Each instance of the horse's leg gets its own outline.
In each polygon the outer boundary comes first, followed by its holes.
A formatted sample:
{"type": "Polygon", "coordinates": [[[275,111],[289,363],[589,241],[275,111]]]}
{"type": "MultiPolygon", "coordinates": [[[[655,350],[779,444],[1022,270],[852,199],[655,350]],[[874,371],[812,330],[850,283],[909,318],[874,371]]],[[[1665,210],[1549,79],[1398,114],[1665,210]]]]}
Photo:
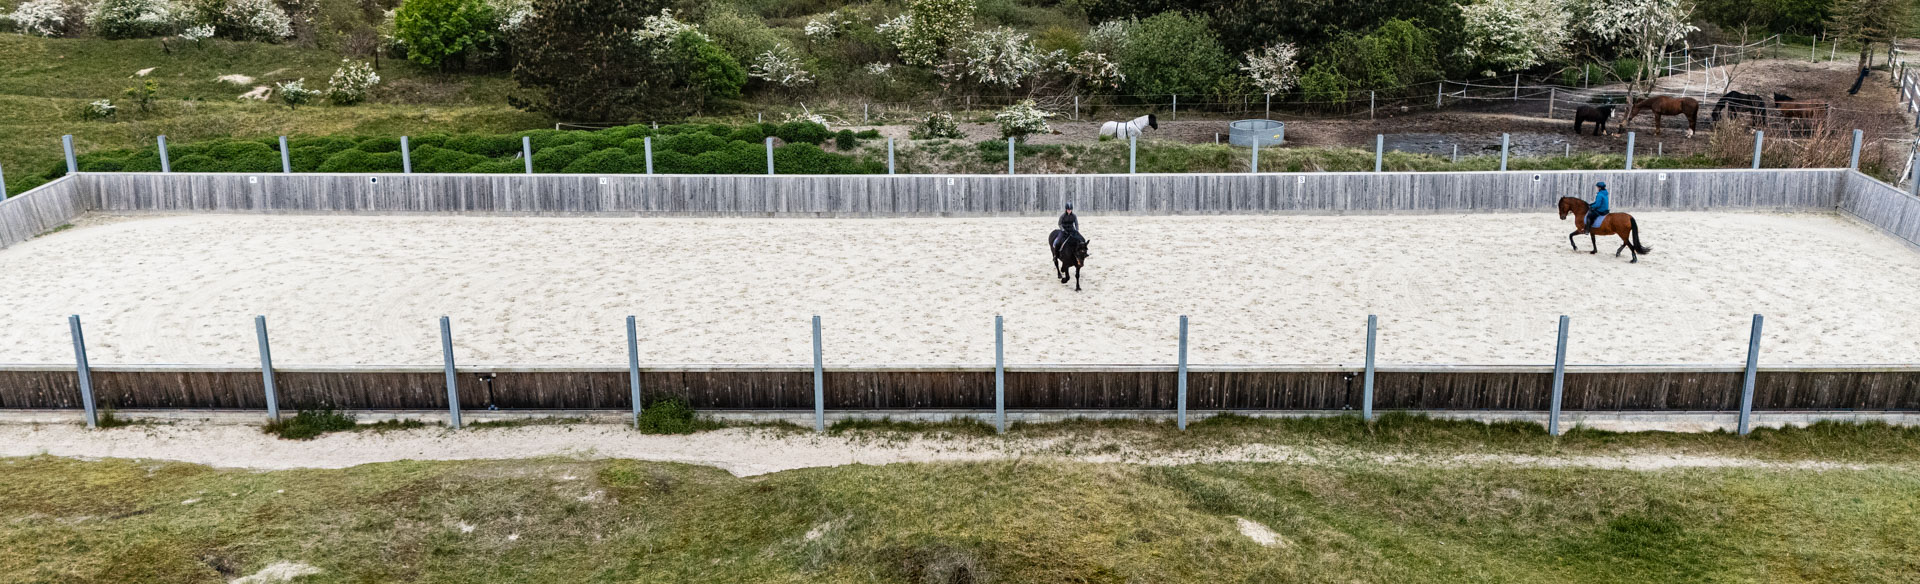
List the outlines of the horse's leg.
{"type": "MultiPolygon", "coordinates": [[[[1623,242],[1621,247],[1632,252],[1632,258],[1630,263],[1637,263],[1638,250],[1631,245],[1629,237],[1629,230],[1623,230],[1618,233],[1623,242]]],[[[1620,252],[1617,250],[1615,255],[1618,256],[1620,252]]]]}
{"type": "Polygon", "coordinates": [[[1073,282],[1075,287],[1075,291],[1081,291],[1080,280],[1083,267],[1079,266],[1074,266],[1073,282]]]}
{"type": "Polygon", "coordinates": [[[1590,237],[1590,246],[1594,249],[1590,250],[1590,254],[1597,254],[1597,239],[1593,229],[1589,228],[1587,232],[1590,237]]]}

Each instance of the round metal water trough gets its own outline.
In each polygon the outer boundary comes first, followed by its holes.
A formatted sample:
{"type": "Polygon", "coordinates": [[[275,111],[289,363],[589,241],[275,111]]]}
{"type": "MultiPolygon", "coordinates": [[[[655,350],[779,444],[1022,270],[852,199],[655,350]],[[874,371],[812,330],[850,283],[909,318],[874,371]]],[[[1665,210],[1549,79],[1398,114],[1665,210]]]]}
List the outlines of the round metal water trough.
{"type": "Polygon", "coordinates": [[[1285,124],[1279,121],[1263,119],[1248,119],[1235,121],[1230,123],[1229,144],[1244,146],[1253,146],[1257,143],[1262,146],[1271,146],[1284,144],[1285,124]]]}

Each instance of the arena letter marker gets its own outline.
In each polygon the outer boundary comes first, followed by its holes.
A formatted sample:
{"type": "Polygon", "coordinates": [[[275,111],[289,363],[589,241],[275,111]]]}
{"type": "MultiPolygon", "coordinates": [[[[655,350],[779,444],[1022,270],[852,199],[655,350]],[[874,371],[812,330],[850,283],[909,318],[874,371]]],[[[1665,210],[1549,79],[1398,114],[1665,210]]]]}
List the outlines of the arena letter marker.
{"type": "Polygon", "coordinates": [[[1568,315],[1561,315],[1559,319],[1557,343],[1553,379],[1549,422],[1548,427],[1550,436],[1560,436],[1559,425],[1563,400],[1566,353],[1568,343],[1569,319],[1568,315]]]}
{"type": "Polygon", "coordinates": [[[97,428],[95,397],[93,391],[91,372],[89,360],[87,356],[80,318],[76,315],[69,316],[69,321],[76,359],[76,370],[83,404],[86,426],[90,428],[97,428]]]}
{"type": "Polygon", "coordinates": [[[639,428],[642,411],[641,386],[637,345],[637,331],[635,316],[629,315],[626,320],[626,327],[630,385],[630,397],[632,408],[633,422],[635,429],[639,428]]]}
{"type": "Polygon", "coordinates": [[[1181,315],[1179,321],[1178,381],[1177,388],[1178,411],[1177,416],[1177,425],[1180,430],[1186,429],[1187,423],[1188,381],[1188,315],[1181,315]]]}
{"type": "Polygon", "coordinates": [[[170,160],[168,152],[167,144],[165,135],[161,135],[157,136],[158,150],[162,173],[171,173],[170,160]]]}
{"type": "Polygon", "coordinates": [[[269,421],[279,421],[280,419],[268,333],[264,315],[256,315],[255,324],[261,362],[261,369],[263,380],[263,388],[269,421]]]}
{"type": "Polygon", "coordinates": [[[1377,315],[1369,315],[1367,321],[1367,328],[1366,349],[1363,388],[1363,420],[1371,423],[1374,397],[1375,360],[1376,350],[1377,315]]]}
{"type": "Polygon", "coordinates": [[[816,432],[824,432],[824,390],[823,357],[821,335],[821,321],[819,315],[814,315],[812,319],[813,354],[814,405],[816,428],[816,432]]]}
{"type": "Polygon", "coordinates": [[[455,359],[451,340],[450,321],[447,316],[442,316],[439,320],[442,347],[445,366],[446,387],[450,420],[450,425],[454,430],[462,427],[455,359]]]}
{"type": "Polygon", "coordinates": [[[1758,353],[1763,323],[1763,315],[1755,314],[1753,318],[1742,390],[1738,427],[1738,434],[1743,436],[1748,434],[1751,428],[1750,422],[1756,382],[1758,353]]]}
{"type": "Polygon", "coordinates": [[[995,335],[995,381],[996,389],[995,396],[997,433],[1004,434],[1006,430],[1005,392],[1005,383],[1003,319],[1002,315],[996,315],[994,327],[995,335]]]}

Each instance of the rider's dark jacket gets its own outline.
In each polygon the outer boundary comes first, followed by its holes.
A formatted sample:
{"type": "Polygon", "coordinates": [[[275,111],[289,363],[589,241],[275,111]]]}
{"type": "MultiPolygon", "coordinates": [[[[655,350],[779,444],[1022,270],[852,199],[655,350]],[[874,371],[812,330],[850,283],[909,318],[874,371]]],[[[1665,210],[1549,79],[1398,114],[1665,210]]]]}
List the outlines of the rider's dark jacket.
{"type": "Polygon", "coordinates": [[[1077,218],[1075,214],[1071,212],[1063,212],[1058,221],[1059,228],[1073,235],[1078,235],[1077,218]]]}

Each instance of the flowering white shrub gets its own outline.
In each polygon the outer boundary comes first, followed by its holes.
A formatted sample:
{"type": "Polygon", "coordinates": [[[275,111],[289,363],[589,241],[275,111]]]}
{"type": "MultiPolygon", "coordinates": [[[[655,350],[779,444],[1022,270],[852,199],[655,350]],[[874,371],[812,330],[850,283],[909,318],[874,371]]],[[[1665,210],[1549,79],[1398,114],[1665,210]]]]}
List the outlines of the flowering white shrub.
{"type": "Polygon", "coordinates": [[[965,60],[967,76],[982,84],[1014,87],[1046,68],[1046,62],[1031,42],[1029,36],[1006,26],[971,35],[962,50],[965,60]]]}
{"type": "Polygon", "coordinates": [[[1571,38],[1571,14],[1560,0],[1480,0],[1474,4],[1461,6],[1466,42],[1460,51],[1466,56],[1509,70],[1523,69],[1562,57],[1571,38]]]}
{"type": "Polygon", "coordinates": [[[916,128],[911,131],[910,135],[917,139],[925,139],[946,138],[957,139],[963,137],[956,120],[950,112],[936,112],[931,114],[916,128]]]}
{"type": "MultiPolygon", "coordinates": [[[[1700,30],[1689,22],[1694,6],[1689,0],[1583,0],[1574,0],[1568,5],[1577,14],[1575,20],[1584,24],[1588,31],[1602,40],[1621,45],[1626,55],[1646,64],[1656,62],[1662,50],[1670,43],[1681,40],[1689,33],[1700,30]]],[[[1644,80],[1646,71],[1641,69],[1630,87],[1630,92],[1644,80]]]]}
{"type": "Polygon", "coordinates": [[[488,4],[494,13],[498,32],[509,33],[518,31],[533,11],[531,0],[489,0],[488,4]]]}
{"type": "Polygon", "coordinates": [[[702,40],[711,40],[705,34],[699,31],[696,25],[681,21],[673,16],[671,9],[663,9],[658,16],[649,16],[644,19],[642,28],[634,33],[635,42],[646,44],[651,43],[658,50],[664,50],[671,45],[670,41],[678,37],[683,33],[692,33],[702,40]]]}
{"type": "Polygon", "coordinates": [[[801,60],[793,54],[791,49],[783,44],[775,49],[763,52],[755,58],[749,69],[749,77],[765,80],[770,83],[784,87],[795,87],[810,84],[814,81],[801,60]]]}
{"type": "Polygon", "coordinates": [[[839,34],[844,23],[844,19],[836,9],[820,18],[809,20],[804,27],[804,32],[810,39],[821,40],[829,39],[839,34]]]}
{"type": "Polygon", "coordinates": [[[888,42],[896,45],[900,44],[902,37],[911,26],[911,13],[904,13],[891,19],[881,22],[875,26],[875,34],[888,42]]]}
{"type": "Polygon", "coordinates": [[[283,10],[271,0],[228,0],[221,11],[222,28],[243,39],[275,42],[292,36],[291,20],[283,10]]]}
{"type": "Polygon", "coordinates": [[[798,115],[790,113],[783,113],[782,123],[797,121],[815,123],[825,128],[830,127],[828,119],[822,115],[803,111],[803,113],[798,115]]]}
{"type": "Polygon", "coordinates": [[[1297,84],[1299,77],[1297,58],[1298,54],[1297,47],[1290,43],[1278,43],[1259,50],[1246,52],[1245,61],[1241,68],[1248,74],[1255,86],[1259,87],[1267,96],[1283,93],[1297,84]]]}
{"type": "Polygon", "coordinates": [[[117,112],[117,108],[108,100],[101,99],[89,103],[82,109],[83,118],[90,120],[101,120],[113,118],[117,112]]]}
{"type": "Polygon", "coordinates": [[[889,63],[876,62],[865,65],[865,70],[868,74],[878,76],[884,76],[889,74],[893,65],[889,63]]]}
{"type": "Polygon", "coordinates": [[[92,7],[87,21],[92,30],[107,38],[130,38],[163,35],[171,32],[183,15],[183,9],[167,0],[102,0],[92,7]]]}
{"type": "Polygon", "coordinates": [[[64,33],[68,25],[66,17],[66,7],[63,0],[33,0],[19,5],[9,18],[20,33],[49,37],[59,36],[64,33]]]}
{"type": "Polygon", "coordinates": [[[317,92],[304,87],[304,78],[292,81],[276,83],[276,88],[280,95],[282,102],[286,104],[291,108],[310,103],[317,92]]]}
{"type": "Polygon", "coordinates": [[[1105,54],[1088,51],[1083,51],[1074,57],[1062,60],[1062,67],[1068,74],[1078,77],[1089,87],[1109,89],[1118,89],[1126,78],[1116,63],[1109,59],[1105,54]]]}
{"type": "Polygon", "coordinates": [[[365,62],[354,62],[343,58],[342,65],[330,78],[327,93],[328,100],[336,105],[350,105],[364,101],[372,90],[380,81],[380,77],[370,64],[365,62]]]}
{"type": "Polygon", "coordinates": [[[1115,20],[1102,23],[1094,27],[1088,34],[1086,44],[1088,50],[1109,55],[1118,54],[1127,46],[1130,21],[1115,20]]]}
{"type": "Polygon", "coordinates": [[[877,27],[876,31],[893,41],[903,60],[909,64],[927,66],[936,65],[949,49],[972,32],[975,4],[974,0],[912,0],[906,15],[877,27]]]}
{"type": "Polygon", "coordinates": [[[1022,139],[1029,135],[1053,132],[1046,120],[1054,114],[1040,110],[1034,100],[1029,99],[1021,101],[999,111],[995,115],[1002,137],[1022,139]]]}
{"type": "Polygon", "coordinates": [[[206,39],[213,37],[216,31],[215,26],[210,23],[186,27],[179,35],[182,39],[190,41],[197,44],[206,39]]]}

